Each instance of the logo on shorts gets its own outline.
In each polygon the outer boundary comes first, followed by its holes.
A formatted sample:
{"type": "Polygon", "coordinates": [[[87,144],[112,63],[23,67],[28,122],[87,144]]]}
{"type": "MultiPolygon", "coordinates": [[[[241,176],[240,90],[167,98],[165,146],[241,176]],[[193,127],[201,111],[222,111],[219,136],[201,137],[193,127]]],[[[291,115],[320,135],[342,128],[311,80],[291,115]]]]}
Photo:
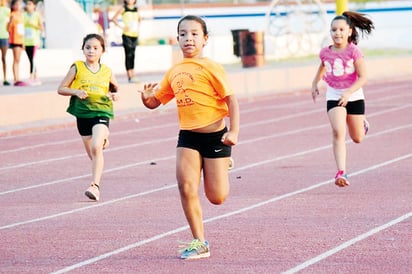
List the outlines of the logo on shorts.
{"type": "Polygon", "coordinates": [[[106,123],[108,121],[101,119],[99,119],[99,123],[106,123]]]}
{"type": "Polygon", "coordinates": [[[215,149],[214,151],[217,153],[221,152],[223,149],[215,149]]]}

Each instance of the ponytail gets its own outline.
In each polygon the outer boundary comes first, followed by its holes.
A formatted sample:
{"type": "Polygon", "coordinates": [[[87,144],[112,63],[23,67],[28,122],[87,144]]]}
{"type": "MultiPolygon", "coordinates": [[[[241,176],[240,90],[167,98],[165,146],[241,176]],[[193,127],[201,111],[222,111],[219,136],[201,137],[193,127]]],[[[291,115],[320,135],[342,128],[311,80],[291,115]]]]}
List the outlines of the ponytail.
{"type": "Polygon", "coordinates": [[[332,21],[332,22],[336,20],[345,20],[349,26],[352,30],[352,35],[348,38],[348,42],[351,42],[358,45],[359,39],[358,29],[362,34],[362,37],[366,37],[365,36],[370,34],[375,27],[374,26],[373,22],[363,14],[357,12],[349,11],[345,11],[342,15],[336,16],[332,21]]]}

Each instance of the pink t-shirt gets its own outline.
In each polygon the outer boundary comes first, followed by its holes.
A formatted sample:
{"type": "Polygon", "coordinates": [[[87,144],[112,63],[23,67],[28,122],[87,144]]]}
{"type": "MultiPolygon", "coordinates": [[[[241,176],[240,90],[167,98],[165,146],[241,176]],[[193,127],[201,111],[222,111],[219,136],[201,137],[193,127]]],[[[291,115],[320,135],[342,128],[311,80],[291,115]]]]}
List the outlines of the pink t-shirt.
{"type": "Polygon", "coordinates": [[[358,59],[363,57],[363,55],[359,48],[353,43],[349,43],[345,50],[336,52],[332,50],[331,46],[326,47],[321,50],[320,54],[320,58],[324,66],[325,66],[326,72],[323,77],[323,80],[331,87],[337,89],[346,89],[352,86],[357,79],[357,75],[354,64],[358,59]]]}

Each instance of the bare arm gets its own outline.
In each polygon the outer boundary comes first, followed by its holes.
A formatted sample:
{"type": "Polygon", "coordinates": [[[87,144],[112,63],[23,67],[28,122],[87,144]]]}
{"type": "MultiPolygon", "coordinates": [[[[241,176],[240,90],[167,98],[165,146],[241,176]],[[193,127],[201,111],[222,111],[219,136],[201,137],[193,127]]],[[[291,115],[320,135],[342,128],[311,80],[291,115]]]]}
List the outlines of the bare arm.
{"type": "Polygon", "coordinates": [[[318,84],[319,82],[322,78],[325,72],[325,68],[323,64],[324,63],[321,63],[318,68],[317,72],[313,80],[312,85],[312,98],[314,102],[316,102],[316,98],[319,94],[318,84]]]}
{"type": "Polygon", "coordinates": [[[363,58],[359,58],[354,64],[356,73],[357,73],[358,78],[357,79],[350,88],[347,89],[342,95],[339,101],[339,105],[341,105],[345,106],[348,102],[348,98],[355,92],[361,88],[365,85],[367,81],[365,63],[363,58]]]}
{"type": "Polygon", "coordinates": [[[118,18],[120,14],[124,12],[124,7],[123,7],[119,9],[118,9],[116,13],[114,15],[110,20],[112,22],[117,26],[120,28],[122,28],[122,27],[119,23],[117,19],[118,18]]]}
{"type": "Polygon", "coordinates": [[[156,83],[150,83],[144,85],[144,90],[138,92],[141,92],[141,98],[143,103],[146,107],[150,109],[154,109],[158,107],[161,103],[154,95],[155,88],[156,88],[158,84],[156,83]]]}
{"type": "Polygon", "coordinates": [[[118,100],[118,96],[117,94],[119,86],[117,81],[114,75],[112,73],[109,85],[109,93],[107,95],[111,100],[116,101],[118,100]]]}
{"type": "Polygon", "coordinates": [[[76,67],[73,65],[65,77],[62,81],[58,88],[58,94],[65,96],[76,96],[80,98],[80,99],[84,99],[88,97],[88,95],[86,91],[75,89],[70,88],[70,85],[74,79],[76,74],[76,67]]]}
{"type": "Polygon", "coordinates": [[[225,98],[226,103],[228,106],[229,111],[230,115],[230,126],[229,131],[222,136],[222,142],[227,145],[233,145],[237,144],[238,140],[238,136],[240,127],[240,114],[239,107],[237,99],[234,95],[230,95],[225,98]]]}

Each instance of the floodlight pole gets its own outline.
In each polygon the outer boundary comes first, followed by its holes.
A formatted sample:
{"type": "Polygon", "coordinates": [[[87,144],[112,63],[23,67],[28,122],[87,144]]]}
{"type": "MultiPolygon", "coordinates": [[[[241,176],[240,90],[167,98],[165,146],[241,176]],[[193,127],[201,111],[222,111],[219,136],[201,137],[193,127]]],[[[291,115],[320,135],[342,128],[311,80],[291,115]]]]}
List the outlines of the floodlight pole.
{"type": "Polygon", "coordinates": [[[343,12],[348,10],[348,0],[336,0],[336,15],[342,15],[343,12]]]}

